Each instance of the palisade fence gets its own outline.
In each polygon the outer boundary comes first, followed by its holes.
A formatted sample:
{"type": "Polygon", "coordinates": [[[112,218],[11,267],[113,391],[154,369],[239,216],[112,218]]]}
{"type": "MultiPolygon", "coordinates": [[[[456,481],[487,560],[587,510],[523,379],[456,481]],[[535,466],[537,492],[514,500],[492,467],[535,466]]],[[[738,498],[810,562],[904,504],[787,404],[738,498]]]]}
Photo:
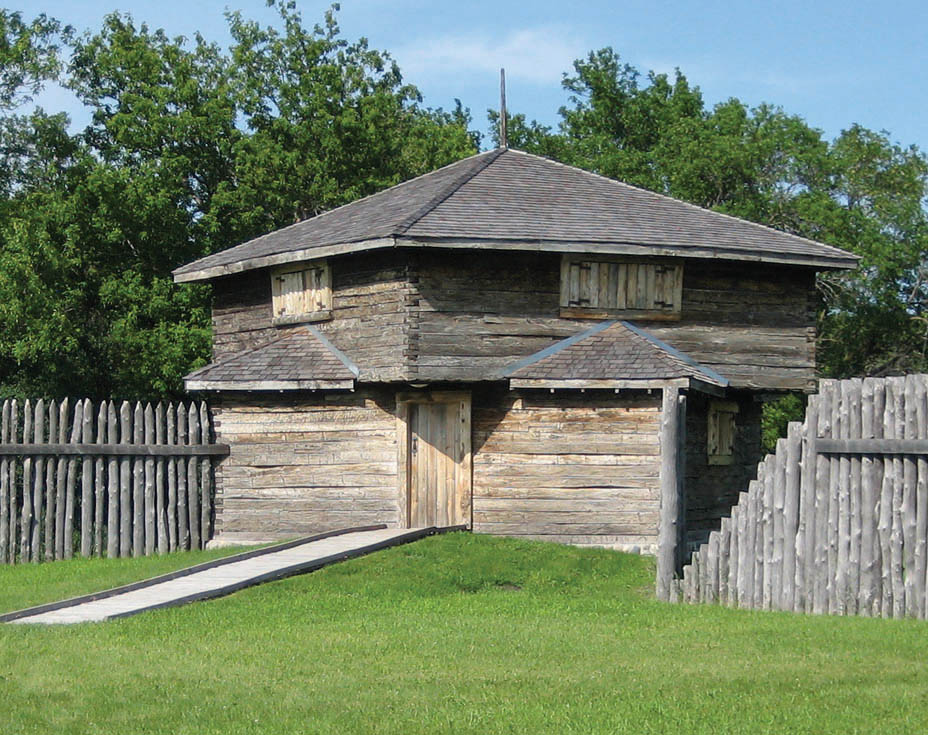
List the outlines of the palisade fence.
{"type": "Polygon", "coordinates": [[[676,598],[689,602],[715,602],[737,607],[848,615],[927,618],[926,588],[928,525],[928,375],[910,375],[903,378],[821,381],[819,393],[810,397],[804,422],[789,424],[787,437],[778,441],[776,451],[760,462],[757,476],[728,517],[693,556],[675,585],[676,598]]]}
{"type": "Polygon", "coordinates": [[[152,404],[81,400],[43,401],[4,400],[0,422],[0,563],[33,562],[72,558],[75,552],[83,556],[137,556],[203,547],[210,536],[213,508],[212,459],[228,453],[228,447],[211,443],[212,432],[206,403],[166,403],[152,404]]]}

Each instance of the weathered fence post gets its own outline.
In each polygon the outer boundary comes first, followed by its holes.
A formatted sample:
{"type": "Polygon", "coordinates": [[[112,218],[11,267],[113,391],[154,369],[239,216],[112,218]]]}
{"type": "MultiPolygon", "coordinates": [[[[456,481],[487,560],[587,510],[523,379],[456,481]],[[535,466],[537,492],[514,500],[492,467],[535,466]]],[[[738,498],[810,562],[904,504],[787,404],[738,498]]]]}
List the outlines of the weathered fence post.
{"type": "MultiPolygon", "coordinates": [[[[81,543],[80,548],[82,557],[87,558],[92,555],[93,529],[93,505],[94,501],[93,478],[93,461],[85,455],[81,460],[82,470],[81,493],[81,526],[80,533],[81,543]]],[[[85,399],[83,403],[82,437],[81,442],[87,444],[93,442],[93,407],[90,399],[85,399]]]]}
{"type": "MultiPolygon", "coordinates": [[[[106,506],[105,499],[105,468],[102,456],[98,456],[94,461],[94,518],[93,551],[94,556],[101,557],[103,553],[103,538],[106,506]]],[[[107,442],[107,401],[101,401],[99,407],[97,418],[96,443],[101,446],[107,442]]]]}
{"type": "MultiPolygon", "coordinates": [[[[57,461],[56,478],[56,507],[55,530],[55,558],[59,560],[65,557],[65,534],[67,506],[67,491],[66,487],[67,473],[67,461],[64,456],[60,456],[57,461]]],[[[68,437],[68,429],[70,413],[70,403],[67,397],[59,404],[58,437],[59,444],[66,444],[68,437]]]]}
{"type": "MultiPolygon", "coordinates": [[[[107,466],[107,558],[114,558],[119,555],[120,543],[120,501],[119,462],[115,455],[108,457],[107,466]]],[[[119,441],[116,406],[113,401],[107,401],[107,442],[112,445],[116,445],[119,441]]]]}
{"type": "MultiPolygon", "coordinates": [[[[55,476],[56,462],[54,458],[49,458],[46,463],[46,490],[44,536],[44,559],[48,561],[53,560],[55,555],[55,527],[57,510],[56,505],[56,498],[55,476]]],[[[48,406],[48,435],[50,444],[58,439],[58,427],[59,415],[57,401],[51,400],[48,406]]]]}
{"type": "MultiPolygon", "coordinates": [[[[32,474],[33,458],[27,454],[23,462],[22,489],[22,501],[20,531],[20,558],[22,562],[27,562],[30,558],[31,529],[33,508],[32,497],[32,474]]],[[[30,443],[33,438],[33,406],[31,400],[27,399],[24,405],[24,418],[22,434],[22,444],[30,443]]]]}
{"type": "MultiPolygon", "coordinates": [[[[10,559],[10,494],[9,471],[10,461],[5,454],[0,462],[0,563],[7,563],[10,559]]],[[[8,398],[3,402],[2,411],[2,419],[0,419],[0,441],[8,444],[10,436],[10,424],[11,402],[8,398]]]]}
{"type": "MultiPolygon", "coordinates": [[[[120,501],[119,506],[120,518],[119,551],[122,558],[130,555],[132,550],[133,529],[132,522],[133,516],[131,482],[131,466],[132,460],[128,457],[121,457],[119,461],[119,483],[120,501]]],[[[131,407],[128,401],[123,401],[119,408],[120,445],[130,445],[132,441],[132,434],[131,407]]]]}
{"type": "MultiPolygon", "coordinates": [[[[45,458],[40,456],[36,458],[34,469],[34,480],[32,494],[32,509],[30,524],[30,560],[34,563],[40,562],[41,555],[41,536],[45,488],[45,458]]],[[[45,421],[45,399],[40,399],[36,402],[34,423],[33,442],[39,444],[44,441],[45,421]]]]}
{"type": "Polygon", "coordinates": [[[666,601],[670,599],[671,585],[677,571],[678,546],[680,542],[680,501],[678,469],[679,427],[680,412],[678,403],[679,391],[675,388],[665,387],[662,392],[662,407],[660,433],[661,461],[660,478],[660,508],[657,569],[657,587],[656,591],[658,599],[666,601]]]}

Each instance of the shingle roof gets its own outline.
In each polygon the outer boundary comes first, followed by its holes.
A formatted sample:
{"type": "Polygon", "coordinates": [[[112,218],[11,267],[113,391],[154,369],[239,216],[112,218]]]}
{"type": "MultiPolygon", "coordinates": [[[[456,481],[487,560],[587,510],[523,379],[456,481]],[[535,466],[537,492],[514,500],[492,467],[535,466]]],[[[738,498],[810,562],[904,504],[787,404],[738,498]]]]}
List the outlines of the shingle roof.
{"type": "Polygon", "coordinates": [[[510,366],[502,375],[513,380],[554,381],[638,381],[689,378],[720,387],[728,386],[727,379],[629,322],[611,320],[602,322],[579,334],[561,341],[510,366]]]}
{"type": "Polygon", "coordinates": [[[822,267],[854,267],[857,257],[843,250],[679,201],[531,154],[506,148],[479,154],[317,216],[183,266],[174,271],[176,281],[199,280],[260,267],[359,250],[405,245],[470,246],[498,249],[534,249],[560,251],[670,255],[798,263],[822,267]]]}
{"type": "Polygon", "coordinates": [[[280,337],[256,348],[237,353],[219,362],[208,365],[186,376],[185,382],[187,390],[272,390],[334,388],[352,388],[359,369],[313,327],[307,325],[289,329],[280,337]]]}

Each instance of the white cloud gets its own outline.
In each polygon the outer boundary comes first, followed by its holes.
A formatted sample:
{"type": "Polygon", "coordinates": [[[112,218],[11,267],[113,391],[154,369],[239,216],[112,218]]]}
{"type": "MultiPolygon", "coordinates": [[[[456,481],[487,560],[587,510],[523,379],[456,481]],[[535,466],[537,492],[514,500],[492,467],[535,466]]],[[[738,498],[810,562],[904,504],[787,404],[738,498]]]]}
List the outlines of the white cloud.
{"type": "Polygon", "coordinates": [[[408,77],[414,79],[441,77],[469,72],[493,72],[502,67],[506,70],[507,78],[539,84],[557,84],[563,72],[571,71],[573,60],[584,55],[588,47],[586,43],[563,27],[543,26],[512,31],[501,37],[492,37],[488,34],[461,33],[421,40],[396,50],[393,54],[408,77]]]}

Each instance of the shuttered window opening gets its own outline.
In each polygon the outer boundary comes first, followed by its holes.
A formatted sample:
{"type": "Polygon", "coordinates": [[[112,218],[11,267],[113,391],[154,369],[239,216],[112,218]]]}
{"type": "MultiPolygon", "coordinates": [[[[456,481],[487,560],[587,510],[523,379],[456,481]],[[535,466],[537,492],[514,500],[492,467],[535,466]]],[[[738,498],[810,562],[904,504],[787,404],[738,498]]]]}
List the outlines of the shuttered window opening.
{"type": "Polygon", "coordinates": [[[297,267],[290,267],[273,270],[271,274],[272,292],[272,303],[274,322],[278,324],[287,324],[310,321],[318,321],[330,318],[332,296],[330,267],[327,261],[317,261],[308,264],[304,263],[297,267]]]}
{"type": "Polygon", "coordinates": [[[599,259],[595,260],[564,256],[562,262],[560,303],[562,316],[589,318],[602,318],[612,316],[627,318],[678,319],[681,312],[683,268],[681,264],[599,259]]]}
{"type": "Polygon", "coordinates": [[[739,410],[737,403],[726,401],[712,401],[709,406],[707,434],[707,452],[709,465],[728,465],[733,463],[734,447],[736,436],[736,417],[739,410]]]}

